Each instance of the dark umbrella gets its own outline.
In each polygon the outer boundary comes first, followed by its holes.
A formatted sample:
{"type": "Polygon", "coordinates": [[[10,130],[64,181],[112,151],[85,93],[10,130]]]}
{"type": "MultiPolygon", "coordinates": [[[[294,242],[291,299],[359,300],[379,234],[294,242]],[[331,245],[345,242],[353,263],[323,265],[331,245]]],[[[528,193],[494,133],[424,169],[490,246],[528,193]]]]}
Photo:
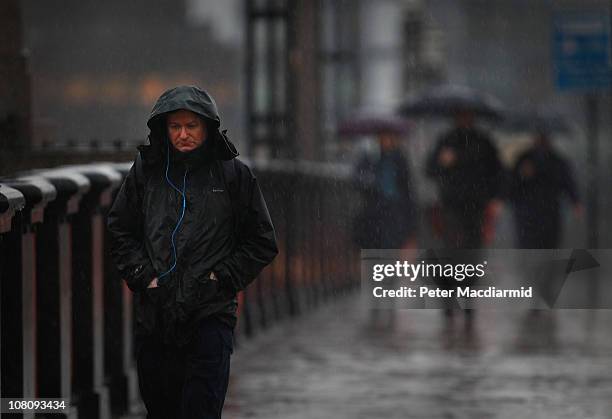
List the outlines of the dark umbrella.
{"type": "Polygon", "coordinates": [[[440,85],[424,91],[407,99],[399,106],[398,111],[401,115],[408,116],[453,116],[459,112],[464,111],[468,111],[473,113],[477,116],[495,120],[501,119],[503,114],[503,107],[500,101],[492,96],[466,86],[456,85],[440,85]]]}
{"type": "Polygon", "coordinates": [[[564,116],[555,111],[544,109],[536,109],[538,110],[527,111],[527,110],[507,113],[501,128],[511,132],[537,132],[549,134],[559,134],[563,135],[572,133],[572,126],[564,116]]]}
{"type": "Polygon", "coordinates": [[[410,123],[404,118],[400,116],[389,114],[368,114],[364,112],[342,121],[338,125],[337,131],[340,136],[349,136],[376,135],[384,133],[390,133],[399,135],[403,135],[408,133],[410,129],[410,123]]]}

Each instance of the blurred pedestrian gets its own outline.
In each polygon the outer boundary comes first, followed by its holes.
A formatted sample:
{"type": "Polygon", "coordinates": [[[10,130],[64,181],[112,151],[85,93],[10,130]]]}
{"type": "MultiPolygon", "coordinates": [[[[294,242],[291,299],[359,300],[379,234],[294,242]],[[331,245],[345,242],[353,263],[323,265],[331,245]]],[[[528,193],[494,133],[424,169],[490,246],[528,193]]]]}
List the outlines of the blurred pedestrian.
{"type": "Polygon", "coordinates": [[[569,200],[573,207],[576,216],[580,216],[583,211],[570,163],[553,148],[549,136],[546,132],[538,132],[535,137],[533,146],[519,156],[512,170],[509,188],[509,198],[513,206],[516,229],[517,244],[519,248],[532,249],[554,249],[560,247],[562,236],[561,209],[561,201],[565,197],[569,200]]]}
{"type": "Polygon", "coordinates": [[[359,162],[356,168],[356,178],[362,191],[364,206],[362,211],[355,221],[354,234],[357,245],[362,248],[381,249],[390,249],[411,248],[415,247],[417,227],[417,212],[415,190],[412,184],[409,162],[403,154],[401,148],[401,139],[398,133],[392,132],[382,132],[377,135],[380,153],[378,157],[366,156],[359,162]]]}
{"type": "MultiPolygon", "coordinates": [[[[379,149],[379,157],[364,156],[356,167],[356,180],[362,192],[363,202],[363,210],[354,222],[354,238],[359,248],[376,249],[414,249],[416,245],[417,223],[417,212],[415,191],[412,183],[409,162],[402,153],[400,133],[389,130],[377,133],[379,149]]],[[[370,309],[370,327],[377,328],[394,329],[396,322],[396,311],[390,307],[381,308],[377,299],[370,309]]]]}
{"type": "Polygon", "coordinates": [[[136,159],[116,197],[108,216],[108,227],[112,241],[111,253],[118,269],[134,296],[136,355],[140,391],[147,410],[147,418],[220,418],[228,384],[230,356],[233,350],[233,330],[236,324],[237,292],[245,288],[277,254],[274,230],[256,178],[248,167],[236,158],[239,153],[220,128],[220,119],[214,99],[205,91],[193,86],[179,86],[165,92],[157,101],[147,123],[150,130],[149,145],[140,147],[136,159]]]}
{"type": "Polygon", "coordinates": [[[497,150],[489,136],[474,126],[474,113],[467,111],[459,111],[455,117],[455,126],[441,137],[427,161],[426,174],[437,183],[440,194],[442,223],[441,227],[444,243],[447,248],[470,249],[482,248],[486,214],[494,218],[501,208],[500,197],[503,173],[497,150]]]}
{"type": "MultiPolygon", "coordinates": [[[[440,195],[441,233],[445,247],[449,249],[480,249],[483,245],[486,236],[491,236],[493,222],[501,208],[500,196],[503,177],[503,172],[497,150],[489,136],[475,126],[475,116],[473,112],[466,110],[456,112],[454,126],[450,131],[442,135],[427,162],[425,173],[437,183],[440,195]]],[[[447,326],[452,326],[453,313],[457,303],[455,298],[445,300],[446,308],[444,312],[447,320],[447,326]]],[[[473,334],[473,310],[469,307],[464,310],[466,331],[473,334]]],[[[478,263],[478,252],[471,252],[462,263],[478,263]]],[[[475,279],[461,282],[462,288],[474,285],[475,279]]],[[[442,288],[453,289],[454,285],[444,280],[442,288]]]]}

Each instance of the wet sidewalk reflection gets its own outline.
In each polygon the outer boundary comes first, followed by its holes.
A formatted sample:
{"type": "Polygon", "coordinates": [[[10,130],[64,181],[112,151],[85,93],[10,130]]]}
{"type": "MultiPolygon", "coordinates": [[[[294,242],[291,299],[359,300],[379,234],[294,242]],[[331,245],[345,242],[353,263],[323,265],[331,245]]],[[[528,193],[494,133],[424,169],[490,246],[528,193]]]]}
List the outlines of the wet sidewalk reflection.
{"type": "Polygon", "coordinates": [[[486,311],[475,312],[471,318],[460,313],[448,317],[438,310],[397,310],[395,318],[388,312],[379,312],[376,318],[360,307],[358,294],[334,303],[296,321],[284,324],[244,343],[234,356],[230,386],[224,417],[232,419],[245,418],[596,418],[609,418],[612,411],[612,311],[589,311],[583,310],[515,312],[486,311]]]}

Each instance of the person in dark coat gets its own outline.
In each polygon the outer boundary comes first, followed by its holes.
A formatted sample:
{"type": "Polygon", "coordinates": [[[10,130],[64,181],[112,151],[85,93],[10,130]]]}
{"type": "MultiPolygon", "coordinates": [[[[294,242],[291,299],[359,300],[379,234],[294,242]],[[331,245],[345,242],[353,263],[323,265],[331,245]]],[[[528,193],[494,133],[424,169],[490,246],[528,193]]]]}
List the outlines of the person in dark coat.
{"type": "Polygon", "coordinates": [[[442,235],[446,248],[477,249],[482,247],[485,211],[489,206],[494,217],[501,205],[498,198],[501,192],[501,184],[503,177],[503,172],[496,148],[488,136],[474,126],[474,115],[468,111],[457,113],[454,128],[442,136],[427,161],[426,174],[437,183],[440,194],[442,222],[442,235]]]}
{"type": "Polygon", "coordinates": [[[534,145],[529,149],[519,156],[512,170],[509,188],[509,198],[513,205],[515,219],[517,243],[519,248],[534,249],[554,249],[560,246],[562,235],[561,214],[560,210],[563,197],[569,199],[577,216],[582,215],[582,208],[570,164],[554,150],[546,133],[541,132],[536,135],[534,145]]]}
{"type": "Polygon", "coordinates": [[[401,152],[398,133],[387,132],[379,134],[380,157],[376,159],[365,156],[356,167],[356,179],[363,195],[364,201],[364,207],[354,226],[356,244],[362,248],[383,249],[394,249],[414,247],[416,235],[416,199],[408,162],[401,152]]]}
{"type": "Polygon", "coordinates": [[[227,389],[230,355],[233,350],[233,330],[236,324],[237,292],[246,288],[278,252],[272,223],[256,178],[248,166],[236,158],[238,153],[224,131],[220,131],[220,119],[214,99],[205,91],[193,86],[180,86],[164,92],[154,106],[147,124],[150,130],[149,145],[139,147],[139,153],[116,197],[108,216],[112,259],[134,296],[136,355],[140,391],[148,413],[146,418],[220,418],[227,389]]]}
{"type": "MultiPolygon", "coordinates": [[[[500,197],[502,192],[503,171],[496,147],[488,135],[475,127],[473,112],[462,111],[455,114],[455,126],[448,132],[442,135],[426,163],[426,175],[435,181],[439,189],[440,199],[441,231],[445,247],[449,249],[482,249],[487,228],[487,217],[495,218],[501,209],[500,197]]],[[[445,300],[446,308],[444,312],[449,326],[451,325],[456,303],[453,299],[445,300]]],[[[473,332],[473,309],[464,310],[466,331],[473,332]]],[[[473,252],[463,263],[478,263],[479,255],[473,252]]],[[[455,284],[443,280],[440,288],[453,289],[455,284]]],[[[472,286],[477,282],[473,279],[461,283],[462,288],[472,286]]]]}

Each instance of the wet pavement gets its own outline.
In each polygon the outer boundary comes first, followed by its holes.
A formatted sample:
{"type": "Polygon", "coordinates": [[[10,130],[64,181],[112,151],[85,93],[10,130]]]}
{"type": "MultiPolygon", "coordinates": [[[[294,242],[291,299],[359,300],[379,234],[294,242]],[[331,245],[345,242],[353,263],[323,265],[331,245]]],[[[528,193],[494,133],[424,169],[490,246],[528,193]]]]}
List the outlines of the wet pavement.
{"type": "Polygon", "coordinates": [[[231,381],[223,417],[229,419],[256,418],[311,419],[332,418],[612,418],[612,311],[590,311],[570,310],[532,314],[500,311],[477,312],[470,324],[460,312],[450,320],[437,310],[398,310],[394,318],[390,318],[391,311],[378,311],[379,317],[373,320],[370,312],[360,306],[359,294],[335,301],[297,320],[282,323],[250,340],[244,341],[233,357],[231,381]]]}

